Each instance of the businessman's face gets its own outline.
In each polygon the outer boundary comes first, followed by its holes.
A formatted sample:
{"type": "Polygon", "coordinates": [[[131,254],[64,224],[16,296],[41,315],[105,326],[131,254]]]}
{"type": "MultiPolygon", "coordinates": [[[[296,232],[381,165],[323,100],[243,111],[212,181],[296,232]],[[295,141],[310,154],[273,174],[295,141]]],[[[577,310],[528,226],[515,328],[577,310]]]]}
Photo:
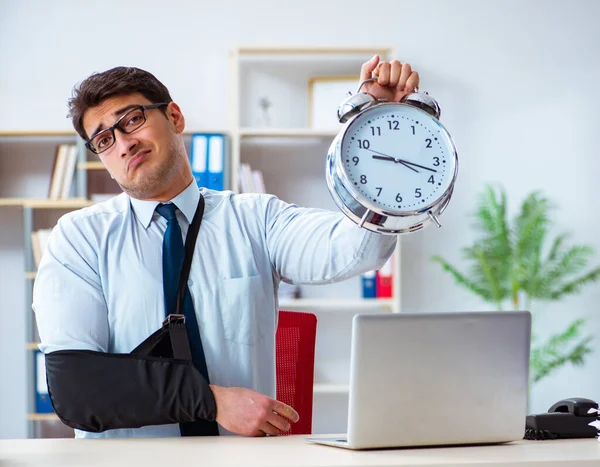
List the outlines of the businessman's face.
{"type": "Polygon", "coordinates": [[[120,128],[127,128],[127,124],[135,130],[128,133],[114,129],[114,143],[110,132],[103,133],[106,138],[95,139],[96,147],[105,150],[98,155],[108,171],[126,193],[138,199],[154,199],[167,200],[179,193],[189,184],[191,177],[188,159],[181,136],[185,123],[179,107],[173,102],[160,108],[146,109],[142,110],[138,107],[151,104],[142,94],[136,93],[126,95],[114,96],[103,101],[97,106],[89,109],[84,113],[83,124],[87,135],[93,136],[102,130],[112,127],[122,117],[120,128]]]}

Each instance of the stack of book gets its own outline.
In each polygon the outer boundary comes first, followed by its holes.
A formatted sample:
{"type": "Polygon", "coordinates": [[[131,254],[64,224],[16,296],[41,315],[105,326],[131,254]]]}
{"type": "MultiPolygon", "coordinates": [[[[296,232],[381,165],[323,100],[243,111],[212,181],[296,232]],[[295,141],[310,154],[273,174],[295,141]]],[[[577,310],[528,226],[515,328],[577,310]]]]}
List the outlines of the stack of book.
{"type": "Polygon", "coordinates": [[[240,193],[266,193],[262,172],[259,170],[253,170],[248,163],[241,163],[239,171],[240,187],[240,193]]]}
{"type": "Polygon", "coordinates": [[[52,200],[64,199],[70,196],[77,160],[77,147],[73,144],[61,144],[58,147],[54,162],[48,197],[52,200]]]}
{"type": "Polygon", "coordinates": [[[50,235],[52,229],[40,229],[31,233],[31,237],[33,257],[36,270],[39,266],[42,256],[46,248],[47,242],[50,235]]]}

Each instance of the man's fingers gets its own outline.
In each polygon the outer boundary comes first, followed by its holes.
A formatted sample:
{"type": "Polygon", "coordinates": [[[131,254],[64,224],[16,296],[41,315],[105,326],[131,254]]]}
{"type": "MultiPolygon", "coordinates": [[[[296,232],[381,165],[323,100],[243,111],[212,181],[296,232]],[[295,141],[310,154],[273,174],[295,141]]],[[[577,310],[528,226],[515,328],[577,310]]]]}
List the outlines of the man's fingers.
{"type": "Polygon", "coordinates": [[[378,55],[375,55],[368,61],[363,64],[361,68],[360,77],[361,82],[372,77],[372,73],[376,68],[378,64],[380,59],[378,55]]]}
{"type": "Polygon", "coordinates": [[[372,76],[378,78],[377,83],[382,86],[387,86],[390,81],[390,69],[391,67],[389,62],[381,62],[377,68],[377,72],[372,76]]]}
{"type": "Polygon", "coordinates": [[[272,436],[276,436],[280,434],[279,429],[267,421],[264,421],[260,426],[260,430],[261,430],[265,433],[272,436]]]}
{"type": "Polygon", "coordinates": [[[279,401],[275,401],[275,403],[272,410],[283,417],[288,419],[293,422],[297,422],[299,420],[299,416],[297,412],[291,407],[279,401]]]}
{"type": "Polygon", "coordinates": [[[286,432],[290,430],[291,426],[289,422],[284,418],[275,413],[272,413],[271,415],[267,417],[266,421],[271,425],[275,427],[279,430],[283,432],[286,432]]]}
{"type": "Polygon", "coordinates": [[[401,72],[399,81],[397,84],[397,89],[401,91],[403,91],[406,87],[408,79],[411,75],[412,73],[412,69],[409,63],[404,63],[401,68],[401,72]]]}
{"type": "Polygon", "coordinates": [[[390,62],[390,71],[389,86],[393,87],[397,86],[401,76],[402,66],[402,65],[398,60],[394,60],[390,62]]]}
{"type": "Polygon", "coordinates": [[[419,76],[418,72],[412,72],[410,76],[407,80],[406,85],[405,87],[407,91],[413,92],[414,90],[418,88],[419,84],[419,76]]]}

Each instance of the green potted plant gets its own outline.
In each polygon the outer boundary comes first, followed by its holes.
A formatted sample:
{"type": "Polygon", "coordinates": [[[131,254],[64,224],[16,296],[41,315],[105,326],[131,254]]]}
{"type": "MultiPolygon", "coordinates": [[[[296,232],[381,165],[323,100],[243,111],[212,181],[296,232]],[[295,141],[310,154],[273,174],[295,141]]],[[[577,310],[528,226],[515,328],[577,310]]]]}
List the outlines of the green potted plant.
{"type": "MultiPolygon", "coordinates": [[[[463,248],[464,256],[469,265],[468,272],[462,272],[437,255],[431,259],[440,264],[444,270],[451,274],[458,284],[465,287],[499,310],[532,310],[533,301],[546,302],[555,301],[578,292],[586,285],[597,281],[600,276],[600,266],[589,270],[588,263],[595,252],[588,246],[566,246],[568,234],[564,233],[551,239],[549,231],[551,226],[550,212],[554,207],[547,198],[537,191],[530,194],[523,201],[519,211],[511,221],[508,217],[506,192],[501,188],[495,188],[488,184],[480,197],[475,217],[478,236],[472,245],[463,248]]],[[[575,319],[562,331],[541,342],[535,337],[535,324],[539,311],[532,312],[534,324],[532,335],[531,366],[531,384],[535,383],[566,364],[582,365],[586,355],[592,351],[590,344],[592,336],[584,333],[585,319],[575,319]]]]}

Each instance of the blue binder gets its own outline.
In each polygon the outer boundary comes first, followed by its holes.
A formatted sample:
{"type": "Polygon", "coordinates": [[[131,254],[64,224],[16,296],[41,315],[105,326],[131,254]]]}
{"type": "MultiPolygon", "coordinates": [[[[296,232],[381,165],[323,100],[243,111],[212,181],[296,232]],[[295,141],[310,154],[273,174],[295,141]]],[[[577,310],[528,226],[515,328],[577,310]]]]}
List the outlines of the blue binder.
{"type": "Polygon", "coordinates": [[[220,191],[224,189],[224,175],[225,153],[225,146],[224,135],[214,134],[209,137],[208,144],[208,188],[220,191]]]}
{"type": "Polygon", "coordinates": [[[35,377],[35,407],[36,413],[52,413],[54,412],[49,395],[46,376],[45,359],[44,355],[41,351],[37,350],[34,355],[35,359],[34,365],[35,377]]]}
{"type": "Polygon", "coordinates": [[[224,190],[227,186],[226,173],[226,161],[227,163],[226,152],[227,141],[224,134],[214,133],[197,133],[192,135],[192,143],[190,156],[190,160],[193,174],[199,187],[203,187],[219,191],[224,190]]]}
{"type": "Polygon", "coordinates": [[[376,298],[377,294],[376,285],[376,271],[368,271],[361,274],[362,298],[376,298]]]}
{"type": "Polygon", "coordinates": [[[208,153],[208,140],[207,135],[201,134],[194,134],[191,141],[190,162],[193,174],[193,175],[199,187],[208,187],[208,174],[207,169],[208,159],[207,161],[208,153]]]}

